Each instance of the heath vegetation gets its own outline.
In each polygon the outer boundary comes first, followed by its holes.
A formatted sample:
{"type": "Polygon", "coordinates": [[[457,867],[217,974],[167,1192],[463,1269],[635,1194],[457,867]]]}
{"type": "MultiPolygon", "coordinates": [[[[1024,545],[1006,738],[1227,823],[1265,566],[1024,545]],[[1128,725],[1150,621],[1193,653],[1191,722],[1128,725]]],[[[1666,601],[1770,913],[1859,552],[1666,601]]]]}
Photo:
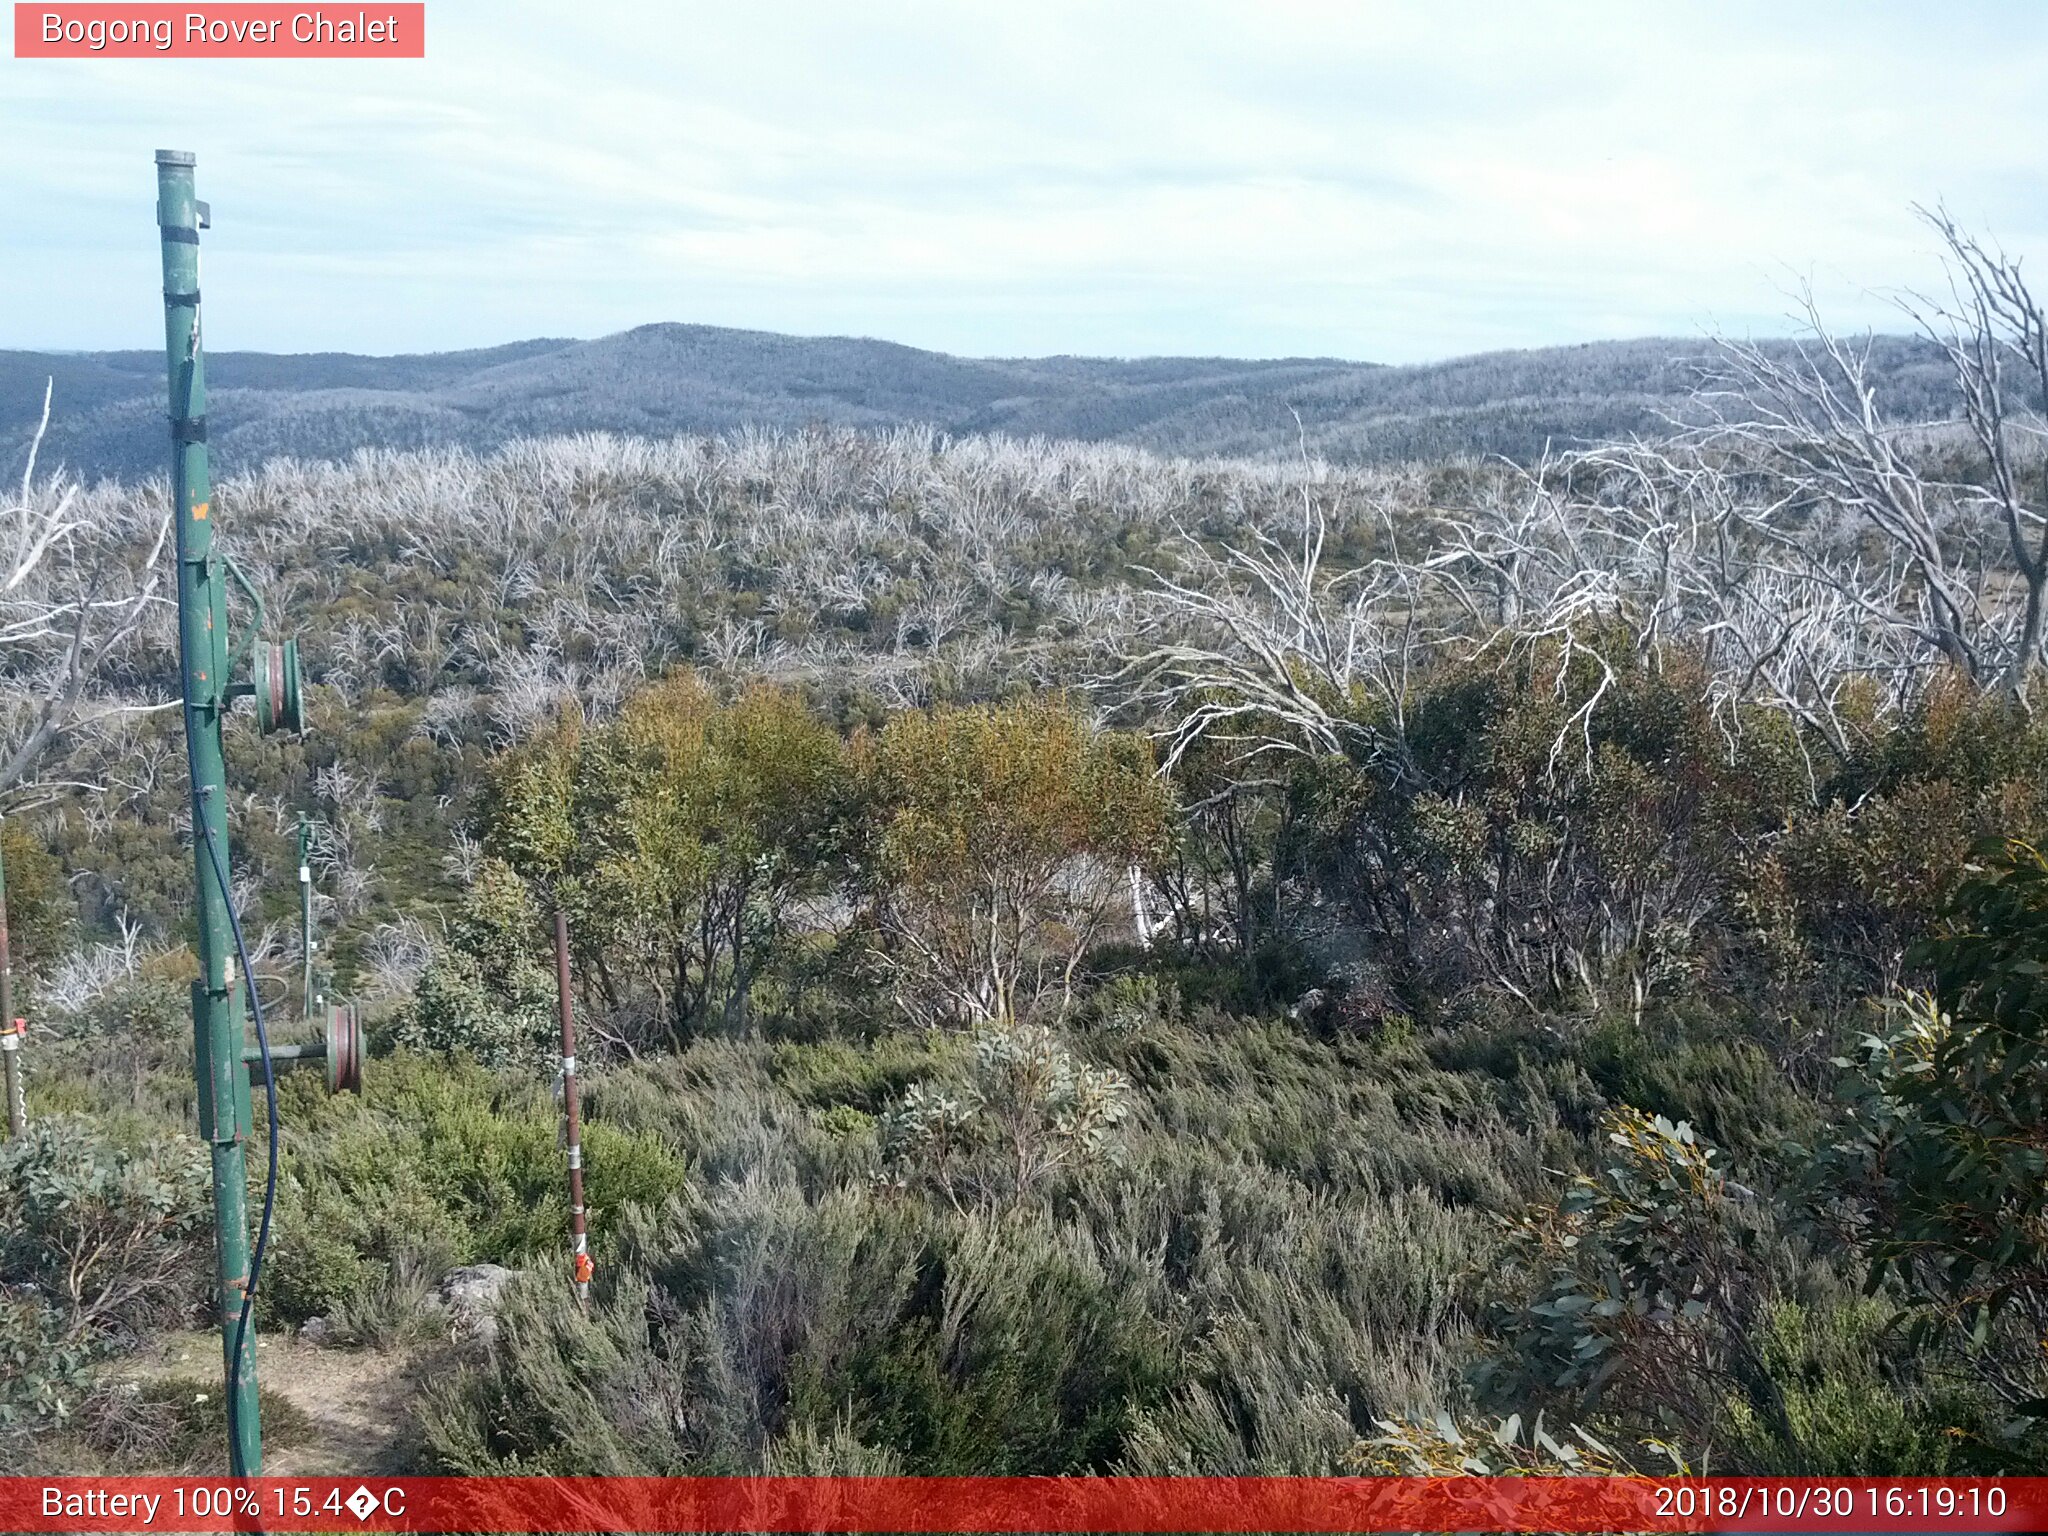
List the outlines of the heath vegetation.
{"type": "MultiPolygon", "coordinates": [[[[377,1048],[358,1099],[289,1078],[266,1327],[322,1322],[331,1347],[445,1349],[413,1411],[420,1464],[460,1472],[1308,1473],[1685,1467],[1818,1474],[2048,1470],[2043,1203],[2048,866],[2043,321],[2014,264],[1937,217],[1959,297],[1923,317],[1954,411],[1932,425],[1888,417],[1869,350],[1817,331],[1802,346],[1730,347],[1666,432],[1506,462],[1169,459],[1129,447],[835,428],[651,441],[593,435],[262,465],[220,485],[237,556],[305,636],[313,724],[302,739],[233,733],[235,888],[266,1000],[293,1009],[296,816],[313,816],[320,957],[335,990],[367,1001],[377,1048]],[[585,1315],[564,1281],[549,922],[560,909],[573,936],[596,1285],[585,1315]],[[442,1272],[483,1261],[518,1269],[487,1337],[451,1336],[429,1298],[442,1272]]],[[[6,652],[8,741],[25,743],[4,836],[36,1129],[3,1154],[0,1421],[51,1457],[154,1455],[106,1434],[105,1362],[206,1300],[204,1187],[190,1134],[183,786],[162,601],[121,573],[161,526],[161,488],[28,478],[9,526],[43,627],[6,652]],[[69,559],[129,597],[81,608],[69,559]],[[52,565],[34,540],[63,520],[85,530],[52,565]]]]}

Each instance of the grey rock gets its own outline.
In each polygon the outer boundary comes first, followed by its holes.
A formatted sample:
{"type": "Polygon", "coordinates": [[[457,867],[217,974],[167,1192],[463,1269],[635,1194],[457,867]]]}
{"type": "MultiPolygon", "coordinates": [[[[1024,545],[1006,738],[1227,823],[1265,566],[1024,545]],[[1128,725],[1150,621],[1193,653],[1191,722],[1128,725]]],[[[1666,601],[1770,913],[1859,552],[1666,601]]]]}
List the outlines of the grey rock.
{"type": "Polygon", "coordinates": [[[496,1313],[506,1286],[517,1277],[518,1272],[500,1265],[486,1263],[457,1268],[443,1277],[437,1289],[437,1299],[446,1310],[451,1333],[456,1337],[470,1339],[487,1346],[495,1343],[497,1332],[496,1313]]]}

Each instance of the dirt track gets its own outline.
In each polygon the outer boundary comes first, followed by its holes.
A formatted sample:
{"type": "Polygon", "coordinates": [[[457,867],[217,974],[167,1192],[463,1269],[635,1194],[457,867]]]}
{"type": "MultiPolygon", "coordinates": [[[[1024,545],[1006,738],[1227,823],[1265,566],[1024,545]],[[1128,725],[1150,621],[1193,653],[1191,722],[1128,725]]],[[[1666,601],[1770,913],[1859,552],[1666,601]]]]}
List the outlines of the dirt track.
{"type": "MultiPolygon", "coordinates": [[[[415,1387],[409,1376],[415,1358],[405,1353],[320,1347],[269,1334],[259,1337],[257,1358],[263,1389],[283,1396],[308,1417],[313,1431],[301,1441],[265,1453],[265,1475],[335,1476],[403,1470],[404,1407],[415,1387]]],[[[219,1342],[212,1332],[184,1331],[163,1336],[124,1363],[121,1376],[139,1381],[176,1376],[211,1377],[218,1368],[219,1342]]]]}

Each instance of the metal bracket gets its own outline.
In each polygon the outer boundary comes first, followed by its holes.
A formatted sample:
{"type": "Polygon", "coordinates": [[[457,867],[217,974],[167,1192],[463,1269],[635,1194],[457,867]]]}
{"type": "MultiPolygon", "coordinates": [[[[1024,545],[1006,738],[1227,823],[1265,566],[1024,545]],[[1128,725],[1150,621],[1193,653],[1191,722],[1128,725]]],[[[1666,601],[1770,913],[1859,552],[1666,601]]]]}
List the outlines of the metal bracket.
{"type": "Polygon", "coordinates": [[[230,578],[248,598],[254,609],[254,618],[235,647],[229,661],[228,675],[233,678],[249,655],[260,632],[267,625],[267,610],[261,595],[226,551],[222,549],[220,556],[223,567],[230,578]]]}

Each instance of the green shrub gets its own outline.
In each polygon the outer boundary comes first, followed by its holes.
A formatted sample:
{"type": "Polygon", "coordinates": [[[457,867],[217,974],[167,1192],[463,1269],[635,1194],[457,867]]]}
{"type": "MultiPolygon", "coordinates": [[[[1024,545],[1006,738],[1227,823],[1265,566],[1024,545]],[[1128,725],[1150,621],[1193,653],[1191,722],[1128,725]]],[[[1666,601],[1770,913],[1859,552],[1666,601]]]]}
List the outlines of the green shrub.
{"type": "Polygon", "coordinates": [[[178,949],[150,957],[133,974],[119,977],[69,1012],[49,1014],[33,1023],[25,1061],[32,1118],[68,1112],[92,1117],[117,1140],[145,1141],[169,1126],[191,1123],[195,1093],[192,1071],[190,982],[196,965],[189,951],[178,949]]]}
{"type": "Polygon", "coordinates": [[[1040,1008],[1065,1017],[1081,958],[1106,932],[1124,892],[1121,872],[1154,859],[1165,847],[1173,811],[1170,794],[1155,772],[1149,742],[1133,733],[1098,731],[1061,699],[1041,697],[1004,705],[899,712],[880,730],[854,744],[870,820],[862,877],[879,971],[916,1021],[956,1024],[1023,1021],[1040,1008]]]}
{"type": "Polygon", "coordinates": [[[523,878],[563,902],[580,962],[603,976],[607,996],[616,1002],[628,993],[657,1000],[667,1044],[684,1044],[713,1022],[732,1032],[748,1025],[757,985],[799,945],[798,903],[843,883],[854,788],[839,735],[790,691],[760,683],[728,703],[688,673],[677,673],[634,696],[608,726],[584,730],[571,721],[508,754],[493,768],[482,800],[480,824],[485,844],[523,878]]]}
{"type": "Polygon", "coordinates": [[[1998,1433],[1988,1399],[1892,1348],[1891,1309],[1874,1301],[1827,1297],[1812,1305],[1780,1300],[1764,1310],[1754,1339],[1760,1362],[1780,1388],[1794,1440],[1788,1445],[1740,1398],[1727,1404],[1731,1457],[1740,1465],[1763,1475],[1931,1476],[1988,1470],[2015,1471],[2023,1465],[2013,1444],[1998,1433]]]}
{"type": "Polygon", "coordinates": [[[2032,1417],[2048,1415],[2048,1365],[2040,1345],[2040,1320],[2048,1306],[2048,1160],[2040,1142],[2048,1103],[2048,858],[2031,845],[2014,843],[1973,861],[1938,934],[1922,951],[1934,972],[1936,991],[1896,1001],[1888,1030],[1863,1038],[1854,1061],[1844,1060],[1843,1112],[1835,1141],[1816,1157],[1814,1173],[1828,1223],[1841,1223],[1867,1263],[1871,1290],[1894,1285],[1913,1311],[1912,1340],[1953,1346],[2010,1410],[2032,1417]]]}
{"type": "Polygon", "coordinates": [[[357,1250],[355,1221],[337,1218],[324,1207],[289,1198],[280,1204],[259,1292],[263,1321],[301,1322],[313,1316],[327,1316],[364,1295],[375,1284],[380,1266],[357,1250]]]}
{"type": "Polygon", "coordinates": [[[188,1032],[192,1015],[188,980],[154,968],[115,981],[61,1021],[61,1032],[70,1037],[115,1037],[127,1048],[188,1032]]]}
{"type": "MultiPolygon", "coordinates": [[[[362,1095],[329,1097],[312,1085],[288,1080],[287,1142],[267,1304],[288,1322],[369,1303],[386,1294],[403,1269],[438,1272],[459,1264],[487,1261],[517,1266],[533,1254],[565,1249],[568,1226],[565,1161],[558,1139],[559,1112],[540,1088],[463,1059],[419,1056],[402,1051],[373,1064],[362,1095]]],[[[585,1194],[594,1246],[603,1253],[622,1209],[637,1203],[658,1204],[685,1186],[687,1165],[658,1138],[591,1119],[584,1124],[585,1194]]]]}
{"type": "Polygon", "coordinates": [[[195,1301],[196,1283],[210,1225],[210,1174],[200,1144],[187,1136],[162,1137],[132,1148],[111,1142],[93,1123],[77,1117],[52,1116],[33,1122],[23,1136],[0,1144],[0,1281],[32,1288],[61,1315],[67,1337],[91,1339],[114,1330],[138,1330],[175,1316],[195,1301]]]}
{"type": "MultiPolygon", "coordinates": [[[[76,1475],[84,1462],[100,1472],[133,1475],[226,1471],[226,1405],[218,1377],[167,1376],[134,1381],[101,1383],[85,1399],[64,1445],[66,1470],[76,1475]]],[[[258,1405],[265,1451],[284,1450],[307,1443],[314,1434],[314,1422],[291,1399],[266,1387],[259,1389],[258,1405]]]]}
{"type": "Polygon", "coordinates": [[[0,1426],[64,1417],[76,1407],[90,1382],[89,1368],[94,1354],[90,1338],[67,1326],[65,1317],[36,1291],[0,1289],[0,1426]]]}
{"type": "Polygon", "coordinates": [[[210,1208],[207,1165],[197,1143],[182,1137],[162,1138],[131,1147],[112,1142],[91,1122],[74,1116],[50,1116],[34,1121],[24,1136],[0,1144],[0,1365],[0,1422],[65,1416],[78,1404],[92,1359],[122,1339],[187,1313],[204,1295],[202,1277],[210,1208]]]}
{"type": "Polygon", "coordinates": [[[1119,1072],[1083,1064],[1050,1030],[1030,1025],[996,1024],[976,1033],[966,1082],[955,1093],[933,1084],[915,1083],[880,1121],[885,1164],[901,1182],[927,1182],[957,1206],[964,1197],[1015,1201],[1035,1196],[1056,1176],[1077,1177],[1113,1161],[1120,1147],[1115,1133],[1130,1111],[1129,1084],[1119,1072]]]}
{"type": "Polygon", "coordinates": [[[1084,1243],[1042,1221],[988,1223],[848,1189],[811,1206],[789,1190],[754,1181],[659,1223],[632,1243],[652,1264],[618,1276],[588,1320],[553,1292],[524,1287],[501,1317],[501,1346],[490,1361],[432,1398],[427,1417],[428,1442],[444,1465],[462,1471],[603,1471],[671,1474],[756,1472],[821,1439],[866,1448],[855,1459],[873,1461],[887,1447],[911,1473],[1103,1471],[1115,1458],[1131,1408],[1157,1398],[1171,1381],[1171,1352],[1137,1297],[1084,1243]]]}
{"type": "Polygon", "coordinates": [[[1686,1125],[1623,1109],[1606,1119],[1607,1154],[1598,1175],[1574,1178],[1554,1206],[1536,1206],[1512,1224],[1504,1280],[1494,1281],[1485,1321],[1490,1347],[1473,1372],[1482,1401],[1559,1408],[1580,1419],[1603,1411],[1650,1423],[1690,1449],[1709,1452],[1725,1432],[1723,1403],[1732,1393],[1746,1401],[1781,1443],[1797,1445],[1780,1393],[1756,1353],[1755,1324],[1769,1298],[1758,1250],[1765,1215],[1686,1125]]]}
{"type": "Polygon", "coordinates": [[[1789,1079],[1784,1059],[1773,1051],[1754,1017],[1732,1019],[1701,1008],[1672,1005],[1652,1009],[1641,1020],[1614,1014],[1598,1020],[1576,1048],[1589,1077],[1610,1103],[1632,1105],[1697,1128],[1709,1140],[1746,1156],[1775,1151],[1784,1141],[1810,1137],[1817,1120],[1816,1104],[1789,1079]]]}
{"type": "Polygon", "coordinates": [[[912,1083],[957,1058],[958,1048],[943,1040],[894,1031],[867,1042],[825,1041],[810,1043],[780,1042],[771,1049],[767,1064],[774,1083],[801,1104],[821,1108],[844,1104],[875,1115],[912,1083]]]}
{"type": "Polygon", "coordinates": [[[489,1066],[514,1066],[537,1074],[559,1046],[556,982],[535,954],[541,919],[528,889],[507,866],[490,860],[467,892],[447,950],[436,956],[417,983],[413,997],[391,1023],[392,1039],[415,1050],[464,1053],[489,1066]]]}
{"type": "Polygon", "coordinates": [[[1176,981],[1146,971],[1115,976],[1088,998],[1084,1017],[1097,1028],[1115,1035],[1137,1035],[1156,1025],[1177,1023],[1182,1015],[1181,993],[1176,981]]]}
{"type": "Polygon", "coordinates": [[[77,918],[77,905],[65,880],[66,871],[38,830],[18,814],[0,818],[0,859],[4,859],[8,927],[17,1013],[36,1017],[36,983],[68,950],[77,918]]]}
{"type": "Polygon", "coordinates": [[[820,1130],[836,1139],[858,1139],[876,1134],[878,1123],[875,1117],[848,1104],[835,1104],[825,1110],[817,1112],[816,1122],[820,1130]]]}

